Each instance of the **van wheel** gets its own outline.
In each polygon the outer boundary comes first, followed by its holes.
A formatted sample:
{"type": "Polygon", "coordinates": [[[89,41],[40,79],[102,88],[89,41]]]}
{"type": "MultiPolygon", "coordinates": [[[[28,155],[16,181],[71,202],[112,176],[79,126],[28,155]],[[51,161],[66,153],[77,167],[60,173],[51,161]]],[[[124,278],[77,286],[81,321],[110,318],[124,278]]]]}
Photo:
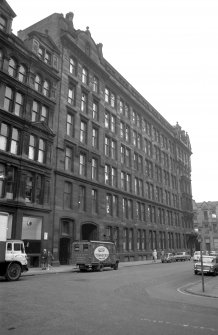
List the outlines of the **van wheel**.
{"type": "Polygon", "coordinates": [[[11,263],[13,264],[9,264],[9,266],[7,268],[5,278],[9,281],[16,281],[20,278],[21,274],[21,266],[17,263],[11,263]]]}
{"type": "Polygon", "coordinates": [[[113,267],[114,270],[118,270],[118,263],[116,263],[113,267]]]}

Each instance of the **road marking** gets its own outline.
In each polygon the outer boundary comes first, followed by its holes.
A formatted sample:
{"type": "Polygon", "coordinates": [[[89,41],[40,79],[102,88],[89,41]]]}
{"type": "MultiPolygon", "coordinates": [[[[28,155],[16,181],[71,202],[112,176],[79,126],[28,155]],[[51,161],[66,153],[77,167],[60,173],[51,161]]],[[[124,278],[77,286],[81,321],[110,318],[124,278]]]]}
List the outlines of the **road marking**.
{"type": "Polygon", "coordinates": [[[144,318],[141,318],[140,321],[146,321],[155,324],[159,323],[160,324],[166,325],[170,325],[178,327],[188,328],[193,329],[204,330],[212,332],[217,332],[218,329],[210,328],[202,326],[196,326],[188,324],[175,323],[173,322],[160,320],[156,320],[144,318]]]}

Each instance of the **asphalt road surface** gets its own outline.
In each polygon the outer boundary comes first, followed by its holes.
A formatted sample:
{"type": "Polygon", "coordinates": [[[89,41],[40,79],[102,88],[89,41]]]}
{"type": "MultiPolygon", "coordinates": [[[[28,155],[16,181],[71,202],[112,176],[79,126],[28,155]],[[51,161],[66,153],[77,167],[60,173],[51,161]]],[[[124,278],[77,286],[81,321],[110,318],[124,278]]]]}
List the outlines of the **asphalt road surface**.
{"type": "MultiPolygon", "coordinates": [[[[218,334],[218,299],[198,296],[183,293],[182,287],[189,284],[200,280],[200,276],[193,276],[193,262],[181,262],[169,264],[154,264],[139,266],[125,267],[116,271],[109,269],[102,272],[45,274],[36,276],[24,276],[17,282],[0,281],[0,334],[23,335],[51,335],[90,335],[154,335],[203,335],[218,334]]],[[[218,277],[211,277],[207,280],[218,280],[218,277]]]]}

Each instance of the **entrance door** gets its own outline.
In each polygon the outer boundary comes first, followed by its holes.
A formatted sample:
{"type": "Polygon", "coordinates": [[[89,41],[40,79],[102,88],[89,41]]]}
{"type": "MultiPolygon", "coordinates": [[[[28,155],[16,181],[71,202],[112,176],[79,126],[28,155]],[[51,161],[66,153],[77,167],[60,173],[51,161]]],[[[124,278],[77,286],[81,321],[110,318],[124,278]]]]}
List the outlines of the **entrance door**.
{"type": "Polygon", "coordinates": [[[89,240],[87,241],[94,240],[98,240],[98,233],[97,226],[95,224],[87,223],[82,225],[81,237],[83,237],[80,239],[85,240],[89,240]]]}
{"type": "Polygon", "coordinates": [[[70,258],[70,238],[66,238],[62,237],[64,238],[60,238],[60,243],[59,254],[59,258],[60,264],[64,265],[69,264],[70,258]]]}

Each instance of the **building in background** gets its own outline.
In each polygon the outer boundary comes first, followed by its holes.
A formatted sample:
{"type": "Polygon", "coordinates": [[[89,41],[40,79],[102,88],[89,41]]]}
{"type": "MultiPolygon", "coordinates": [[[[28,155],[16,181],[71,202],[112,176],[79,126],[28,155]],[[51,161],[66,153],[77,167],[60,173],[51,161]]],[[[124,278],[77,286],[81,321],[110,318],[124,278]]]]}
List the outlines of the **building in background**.
{"type": "Polygon", "coordinates": [[[198,203],[194,201],[193,201],[194,223],[194,228],[197,229],[201,238],[202,244],[202,250],[206,250],[210,252],[215,250],[218,254],[218,202],[216,201],[202,202],[198,203]]]}
{"type": "MultiPolygon", "coordinates": [[[[0,38],[5,41],[5,47],[1,49],[4,66],[0,68],[4,79],[0,83],[1,112],[0,119],[11,126],[13,114],[20,129],[22,141],[19,141],[20,151],[13,153],[1,146],[0,164],[5,165],[9,157],[15,162],[20,170],[29,169],[36,179],[23,177],[22,187],[16,182],[15,192],[26,192],[31,179],[31,194],[36,194],[39,188],[42,199],[39,204],[36,196],[24,196],[23,202],[18,202],[16,193],[9,200],[3,192],[0,203],[4,205],[4,210],[11,213],[12,230],[17,238],[25,238],[25,224],[34,231],[40,221],[37,239],[40,243],[40,248],[48,248],[53,254],[56,262],[67,265],[71,259],[71,243],[76,240],[112,240],[116,243],[121,261],[138,260],[149,258],[153,249],[174,251],[187,249],[187,241],[193,229],[192,194],[191,187],[191,146],[188,136],[179,125],[173,126],[143,98],[125,78],[103,57],[102,44],[95,44],[88,27],[85,31],[74,28],[73,13],[69,12],[65,17],[61,14],[53,14],[46,18],[19,32],[17,37],[9,31],[0,30],[0,38]],[[14,87],[21,86],[19,92],[26,95],[23,101],[23,113],[17,115],[8,111],[4,102],[7,96],[5,87],[10,84],[14,87]],[[21,85],[18,78],[10,75],[10,58],[26,67],[26,83],[21,85]],[[37,177],[38,173],[47,186],[37,187],[37,177]],[[48,114],[45,121],[40,113],[45,105],[48,114]],[[49,147],[43,146],[44,150],[40,149],[40,143],[49,143],[49,147]],[[17,57],[19,52],[27,57],[17,57]],[[44,160],[38,161],[43,154],[44,160]]],[[[11,22],[15,15],[6,2],[1,0],[0,22],[11,22]],[[3,4],[9,10],[3,11],[3,4]]],[[[30,249],[29,256],[34,257],[30,249]]]]}

